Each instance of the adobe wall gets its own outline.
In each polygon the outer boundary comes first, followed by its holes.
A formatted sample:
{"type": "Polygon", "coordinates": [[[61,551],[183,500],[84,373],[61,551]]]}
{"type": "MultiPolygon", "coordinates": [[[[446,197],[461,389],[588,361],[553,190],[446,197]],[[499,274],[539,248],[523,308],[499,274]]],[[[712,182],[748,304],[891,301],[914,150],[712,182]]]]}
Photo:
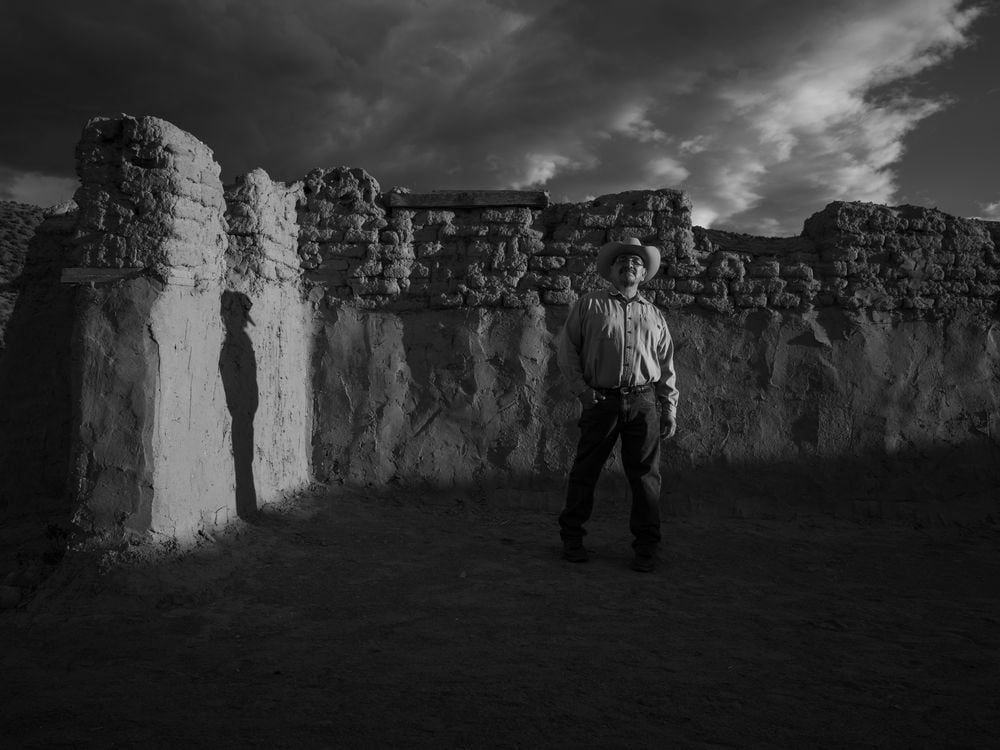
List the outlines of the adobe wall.
{"type": "MultiPolygon", "coordinates": [[[[78,210],[57,226],[61,292],[74,326],[66,337],[71,387],[47,424],[69,423],[71,439],[41,448],[42,455],[71,457],[66,496],[77,523],[99,535],[133,532],[184,536],[241,514],[313,479],[391,490],[431,491],[442,501],[558,508],[574,446],[578,404],[564,391],[554,359],[554,341],[574,298],[602,283],[592,261],[603,242],[633,236],[663,249],[664,266],[645,291],[665,311],[675,339],[680,399],[678,437],[666,446],[664,507],[675,513],[779,515],[828,510],[853,516],[980,517],[998,511],[1000,362],[997,329],[1000,224],[956,218],[923,208],[836,202],[808,219],[799,238],[759,238],[691,227],[689,199],[675,189],[624,192],[580,204],[551,204],[539,192],[384,193],[374,178],[358,168],[316,169],[299,182],[281,183],[257,169],[224,189],[209,148],[163,120],[122,116],[89,122],[78,152],[81,180],[78,210]]],[[[624,503],[624,483],[608,475],[600,493],[624,503]]],[[[14,456],[19,422],[0,441],[0,461],[14,456]]],[[[8,495],[15,510],[26,507],[25,480],[8,495]]]]}
{"type": "MultiPolygon", "coordinates": [[[[345,216],[304,225],[301,253],[316,298],[322,295],[316,377],[315,473],[323,480],[427,486],[460,497],[558,508],[566,468],[572,455],[577,405],[564,394],[553,358],[555,338],[574,297],[603,283],[593,272],[593,258],[602,243],[631,235],[664,248],[664,268],[645,291],[667,313],[676,343],[681,398],[679,435],[665,452],[666,507],[680,513],[791,513],[824,509],[855,515],[974,516],[996,511],[998,385],[1000,378],[996,325],[999,224],[950,217],[929,209],[836,203],[808,219],[800,238],[758,238],[690,227],[690,207],[683,193],[668,190],[622,193],[579,205],[430,209],[399,207],[363,171],[314,172],[307,181],[311,218],[325,206],[350,206],[345,216]]],[[[623,483],[605,480],[605,494],[625,495],[623,483]]]]}

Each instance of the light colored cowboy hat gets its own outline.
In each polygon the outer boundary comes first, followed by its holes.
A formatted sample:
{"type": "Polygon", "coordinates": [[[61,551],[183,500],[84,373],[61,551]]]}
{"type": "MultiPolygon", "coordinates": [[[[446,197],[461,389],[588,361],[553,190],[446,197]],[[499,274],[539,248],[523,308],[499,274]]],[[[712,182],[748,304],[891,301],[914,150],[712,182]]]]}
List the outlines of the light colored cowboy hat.
{"type": "Polygon", "coordinates": [[[610,273],[611,267],[617,257],[623,254],[633,254],[642,258],[646,267],[645,281],[651,279],[658,271],[661,261],[660,250],[654,246],[644,246],[637,238],[631,237],[622,242],[610,242],[602,246],[599,250],[596,263],[598,272],[604,278],[610,280],[610,273]]]}

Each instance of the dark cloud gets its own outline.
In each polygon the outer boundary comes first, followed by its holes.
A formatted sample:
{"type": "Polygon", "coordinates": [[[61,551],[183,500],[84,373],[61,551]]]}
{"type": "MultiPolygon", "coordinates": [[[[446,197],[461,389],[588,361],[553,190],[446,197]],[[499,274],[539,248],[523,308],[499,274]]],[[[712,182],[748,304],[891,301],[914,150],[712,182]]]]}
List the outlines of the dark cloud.
{"type": "Polygon", "coordinates": [[[0,185],[45,185],[44,178],[72,177],[72,147],[88,117],[122,112],[162,116],[211,145],[227,179],[261,165],[277,179],[298,179],[314,166],[363,165],[384,184],[419,188],[543,186],[558,199],[578,200],[605,192],[640,187],[681,187],[691,192],[699,221],[781,233],[797,232],[803,218],[835,197],[890,201],[896,188],[892,172],[906,134],[938,107],[933,96],[905,98],[893,85],[935,65],[965,44],[976,7],[956,0],[832,0],[826,3],[785,3],[778,0],[685,2],[468,0],[283,0],[169,0],[68,2],[15,0],[4,3],[0,25],[0,80],[18,109],[0,124],[0,185]]]}

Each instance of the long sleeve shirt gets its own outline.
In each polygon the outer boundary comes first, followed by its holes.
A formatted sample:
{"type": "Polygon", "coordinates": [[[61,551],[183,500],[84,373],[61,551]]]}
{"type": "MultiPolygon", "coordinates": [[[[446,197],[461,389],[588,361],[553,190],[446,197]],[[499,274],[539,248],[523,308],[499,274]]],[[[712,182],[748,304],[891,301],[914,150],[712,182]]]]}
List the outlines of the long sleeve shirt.
{"type": "Polygon", "coordinates": [[[615,290],[602,290],[583,295],[571,307],[558,343],[558,363],[569,388],[577,396],[590,388],[610,388],[653,384],[658,399],[668,415],[675,415],[679,393],[676,387],[676,376],[673,360],[673,343],[665,318],[657,307],[639,294],[629,300],[615,290]]]}

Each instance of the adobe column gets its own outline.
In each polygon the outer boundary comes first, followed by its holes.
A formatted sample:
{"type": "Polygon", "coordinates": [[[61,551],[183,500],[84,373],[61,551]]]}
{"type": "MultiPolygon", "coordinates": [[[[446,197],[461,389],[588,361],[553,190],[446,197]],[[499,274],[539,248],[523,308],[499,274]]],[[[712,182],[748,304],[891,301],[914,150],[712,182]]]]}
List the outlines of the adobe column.
{"type": "Polygon", "coordinates": [[[112,539],[132,534],[185,538],[208,526],[224,523],[235,515],[233,459],[227,439],[230,423],[218,366],[223,333],[219,310],[226,244],[223,189],[211,149],[189,134],[158,118],[123,116],[90,120],[77,147],[77,168],[82,184],[75,197],[80,210],[73,250],[78,267],[65,270],[64,281],[81,283],[74,336],[75,396],[73,490],[75,498],[75,523],[84,531],[112,539]]]}

